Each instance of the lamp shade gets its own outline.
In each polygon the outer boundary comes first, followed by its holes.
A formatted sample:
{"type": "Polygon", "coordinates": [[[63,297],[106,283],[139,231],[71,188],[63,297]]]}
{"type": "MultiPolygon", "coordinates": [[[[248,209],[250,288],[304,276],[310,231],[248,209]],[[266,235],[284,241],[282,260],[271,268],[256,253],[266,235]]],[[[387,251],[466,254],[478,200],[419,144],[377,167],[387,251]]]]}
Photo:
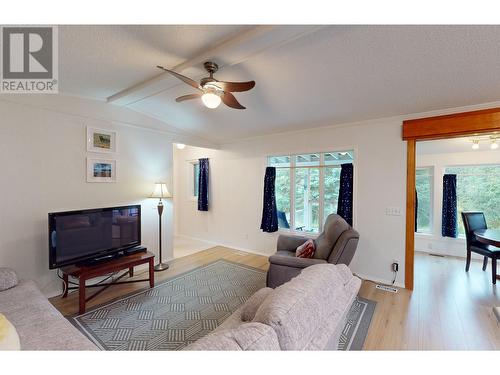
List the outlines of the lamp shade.
{"type": "Polygon", "coordinates": [[[166,184],[162,182],[157,182],[159,183],[155,183],[154,191],[153,192],[150,196],[152,198],[161,198],[159,199],[166,198],[170,198],[172,197],[168,190],[168,189],[166,184]]]}

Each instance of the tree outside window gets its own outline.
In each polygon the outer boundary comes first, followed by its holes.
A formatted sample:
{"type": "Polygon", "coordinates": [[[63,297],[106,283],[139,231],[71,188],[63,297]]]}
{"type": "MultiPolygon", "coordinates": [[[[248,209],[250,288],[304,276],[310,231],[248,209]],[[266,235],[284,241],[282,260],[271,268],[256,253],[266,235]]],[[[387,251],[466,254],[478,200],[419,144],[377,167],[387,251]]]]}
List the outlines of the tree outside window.
{"type": "Polygon", "coordinates": [[[284,216],[285,220],[279,220],[280,229],[289,229],[293,231],[301,231],[315,233],[319,233],[328,215],[337,212],[337,208],[340,179],[340,166],[344,163],[352,163],[354,158],[354,152],[350,150],[337,152],[313,153],[295,155],[273,156],[268,157],[268,165],[276,167],[276,179],[275,186],[278,215],[279,219],[284,216]]]}
{"type": "Polygon", "coordinates": [[[417,221],[417,233],[432,233],[432,197],[433,175],[433,167],[426,167],[424,168],[417,168],[416,173],[416,188],[418,200],[417,221]]]}
{"type": "Polygon", "coordinates": [[[457,175],[457,203],[459,235],[465,235],[464,227],[461,218],[460,212],[465,211],[479,211],[484,212],[488,227],[500,229],[500,165],[477,165],[475,166],[461,166],[447,167],[445,173],[457,175]]]}

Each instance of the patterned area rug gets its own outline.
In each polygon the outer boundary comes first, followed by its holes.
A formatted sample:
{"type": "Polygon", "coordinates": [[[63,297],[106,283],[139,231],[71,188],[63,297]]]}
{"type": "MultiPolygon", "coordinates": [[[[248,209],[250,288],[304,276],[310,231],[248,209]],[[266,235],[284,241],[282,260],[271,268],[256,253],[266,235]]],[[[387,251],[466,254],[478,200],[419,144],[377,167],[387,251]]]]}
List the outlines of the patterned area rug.
{"type": "Polygon", "coordinates": [[[362,350],[376,306],[376,302],[371,300],[365,299],[358,296],[352,304],[347,317],[347,321],[339,341],[339,350],[362,350]]]}
{"type": "MultiPolygon", "coordinates": [[[[265,285],[265,271],[223,260],[219,260],[208,265],[197,268],[159,284],[152,289],[144,290],[98,307],[86,313],[69,319],[72,323],[84,333],[102,350],[179,350],[211,332],[234,312],[253,294],[265,285]]],[[[362,348],[373,312],[375,306],[374,302],[358,298],[352,306],[339,346],[339,350],[358,350],[362,348]]]]}

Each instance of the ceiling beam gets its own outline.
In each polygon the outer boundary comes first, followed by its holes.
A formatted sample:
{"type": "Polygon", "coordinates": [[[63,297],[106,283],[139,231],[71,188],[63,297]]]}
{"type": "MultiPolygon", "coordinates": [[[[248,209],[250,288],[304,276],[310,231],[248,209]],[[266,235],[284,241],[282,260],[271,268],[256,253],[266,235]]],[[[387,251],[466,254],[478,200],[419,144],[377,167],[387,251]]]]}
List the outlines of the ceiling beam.
{"type": "MultiPolygon", "coordinates": [[[[274,48],[281,45],[288,43],[305,35],[319,30],[323,26],[299,26],[289,27],[264,25],[266,26],[255,26],[241,31],[218,44],[209,48],[201,53],[173,67],[172,70],[180,73],[184,70],[201,64],[206,61],[213,59],[219,64],[219,68],[238,64],[270,48],[274,48]]],[[[129,105],[151,96],[155,95],[179,84],[177,80],[165,71],[155,76],[121,91],[107,98],[107,102],[119,105],[129,105]]]]}
{"type": "MultiPolygon", "coordinates": [[[[261,33],[269,32],[272,28],[272,26],[257,26],[241,31],[235,34],[215,46],[210,48],[195,56],[171,68],[172,71],[180,72],[187,68],[198,64],[207,60],[226,49],[239,43],[242,43],[250,38],[254,38],[261,33]]],[[[121,91],[107,98],[107,103],[112,103],[131,95],[143,89],[156,84],[172,77],[168,72],[163,72],[155,76],[121,91]]]]}

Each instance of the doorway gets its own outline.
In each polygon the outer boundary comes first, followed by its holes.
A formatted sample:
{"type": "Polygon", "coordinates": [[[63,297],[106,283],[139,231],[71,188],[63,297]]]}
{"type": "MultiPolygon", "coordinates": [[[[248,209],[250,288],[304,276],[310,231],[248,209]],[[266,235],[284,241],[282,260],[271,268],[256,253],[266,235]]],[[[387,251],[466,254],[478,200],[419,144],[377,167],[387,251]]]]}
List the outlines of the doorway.
{"type": "Polygon", "coordinates": [[[415,222],[416,184],[416,148],[417,142],[430,140],[445,139],[468,136],[475,136],[483,134],[500,132],[500,108],[488,109],[426,118],[403,121],[403,128],[402,137],[407,143],[407,165],[406,220],[405,263],[405,288],[413,290],[414,284],[415,242],[415,222]]]}

